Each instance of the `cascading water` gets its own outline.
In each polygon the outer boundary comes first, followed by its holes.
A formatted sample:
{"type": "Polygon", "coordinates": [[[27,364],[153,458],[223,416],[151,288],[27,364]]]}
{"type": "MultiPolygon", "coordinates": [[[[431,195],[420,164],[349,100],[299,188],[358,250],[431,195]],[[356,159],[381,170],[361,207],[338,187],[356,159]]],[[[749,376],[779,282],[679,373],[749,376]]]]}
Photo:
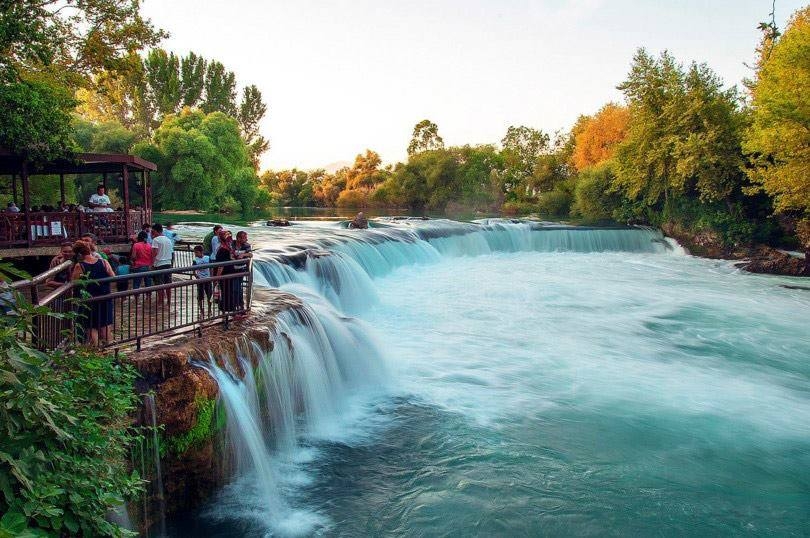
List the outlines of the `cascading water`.
{"type": "Polygon", "coordinates": [[[807,299],[790,290],[761,292],[756,286],[774,286],[766,277],[742,276],[729,264],[691,259],[656,230],[639,228],[585,229],[492,219],[467,224],[448,221],[374,221],[381,227],[361,232],[318,227],[280,231],[249,228],[254,244],[265,244],[254,263],[257,281],[298,295],[305,306],[284,311],[271,331],[275,348],[269,353],[245,342],[233,362],[212,360],[207,367],[219,382],[228,412],[228,434],[239,461],[238,477],[208,510],[215,525],[188,523],[178,535],[199,532],[218,537],[277,534],[413,535],[476,532],[483,534],[649,534],[668,529],[675,533],[717,534],[746,528],[778,533],[795,531],[802,503],[810,502],[810,480],[792,470],[808,468],[810,447],[800,433],[810,427],[810,383],[805,365],[808,332],[786,311],[810,306],[807,299]],[[738,314],[756,304],[763,312],[759,322],[738,314]],[[385,336],[387,361],[372,336],[376,331],[385,336]],[[729,506],[728,493],[740,483],[743,489],[729,506]],[[371,327],[342,313],[359,316],[372,323],[371,327]]]}
{"type": "MultiPolygon", "coordinates": [[[[149,452],[150,462],[152,466],[151,472],[147,473],[146,469],[142,469],[143,476],[155,476],[151,482],[152,491],[149,492],[152,499],[156,499],[158,504],[158,521],[152,527],[159,538],[166,537],[166,506],[165,495],[161,465],[160,446],[158,431],[156,406],[154,394],[150,392],[144,395],[144,408],[146,412],[146,421],[150,427],[150,441],[147,445],[149,452]]],[[[144,510],[145,515],[149,512],[148,508],[145,505],[144,510]]],[[[148,499],[145,497],[144,502],[148,499]]],[[[147,529],[147,537],[149,532],[147,529]]]]}

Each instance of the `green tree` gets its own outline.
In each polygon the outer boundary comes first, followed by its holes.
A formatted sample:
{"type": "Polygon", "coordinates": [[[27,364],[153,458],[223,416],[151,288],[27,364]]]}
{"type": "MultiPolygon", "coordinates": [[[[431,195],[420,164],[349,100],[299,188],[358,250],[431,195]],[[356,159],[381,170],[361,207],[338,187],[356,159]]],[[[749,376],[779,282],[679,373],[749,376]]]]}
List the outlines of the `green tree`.
{"type": "Polygon", "coordinates": [[[746,171],[751,179],[774,197],[775,209],[780,212],[795,211],[810,219],[810,101],[807,96],[810,82],[810,7],[805,7],[794,14],[786,28],[784,34],[769,47],[762,47],[757,75],[752,85],[751,126],[746,132],[744,148],[750,154],[752,165],[746,171]]]}
{"type": "Polygon", "coordinates": [[[587,222],[595,222],[613,219],[614,212],[621,204],[621,196],[615,190],[613,186],[615,179],[614,164],[609,160],[592,167],[587,168],[581,171],[576,182],[574,198],[573,213],[587,222]]]}
{"type": "Polygon", "coordinates": [[[64,156],[72,149],[70,124],[71,120],[70,112],[75,104],[71,94],[62,86],[52,83],[27,81],[0,84],[0,110],[4,111],[0,118],[0,146],[33,161],[49,160],[64,156]]]}
{"type": "Polygon", "coordinates": [[[205,95],[200,107],[205,113],[220,111],[231,117],[236,117],[237,113],[236,98],[236,90],[235,73],[226,70],[223,64],[217,61],[210,61],[208,65],[204,82],[205,95]]]}
{"type": "Polygon", "coordinates": [[[155,133],[152,143],[141,143],[133,149],[139,155],[158,164],[158,174],[161,181],[156,181],[156,207],[184,209],[211,209],[219,207],[227,195],[244,209],[251,207],[259,195],[258,182],[250,162],[248,149],[241,135],[237,121],[220,112],[207,113],[197,110],[184,109],[179,114],[168,116],[155,133]]]}
{"type": "Polygon", "coordinates": [[[182,98],[182,105],[188,107],[197,106],[202,97],[205,84],[205,75],[207,68],[206,60],[192,51],[186,56],[182,57],[180,61],[181,90],[182,98]]]}
{"type": "Polygon", "coordinates": [[[649,206],[654,206],[671,195],[695,198],[703,202],[724,201],[731,203],[730,197],[741,192],[741,164],[740,134],[743,123],[735,88],[723,91],[721,81],[706,65],[693,63],[686,71],[665,51],[657,61],[641,48],[636,54],[628,79],[618,87],[624,92],[630,111],[630,119],[627,135],[616,151],[616,182],[630,198],[642,201],[649,206]]]}
{"type": "Polygon", "coordinates": [[[541,131],[525,126],[510,126],[501,142],[504,165],[504,171],[501,177],[503,193],[515,193],[519,185],[525,184],[526,180],[532,176],[537,159],[549,150],[550,136],[541,131]]]}
{"type": "Polygon", "coordinates": [[[177,112],[184,97],[181,85],[180,70],[180,59],[173,53],[167,53],[164,49],[157,48],[149,51],[144,61],[144,68],[146,83],[148,88],[147,93],[152,102],[151,108],[157,112],[161,117],[177,112]]]}
{"type": "Polygon", "coordinates": [[[412,137],[407,149],[408,156],[410,156],[420,152],[443,149],[444,145],[443,139],[438,135],[438,128],[436,124],[427,119],[424,119],[416,124],[413,131],[412,137]]]}
{"type": "Polygon", "coordinates": [[[250,149],[250,153],[254,168],[258,169],[259,163],[259,157],[269,148],[269,142],[259,133],[259,124],[266,114],[267,108],[266,104],[263,102],[261,93],[255,85],[251,85],[244,88],[242,99],[240,103],[237,118],[239,122],[246,142],[250,149]]]}

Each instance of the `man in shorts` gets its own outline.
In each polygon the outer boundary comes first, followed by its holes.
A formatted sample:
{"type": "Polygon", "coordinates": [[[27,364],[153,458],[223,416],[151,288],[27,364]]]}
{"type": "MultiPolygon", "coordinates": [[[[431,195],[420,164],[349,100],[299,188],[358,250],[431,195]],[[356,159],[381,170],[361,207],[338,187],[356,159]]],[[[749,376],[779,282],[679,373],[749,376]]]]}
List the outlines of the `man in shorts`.
{"type": "MultiPolygon", "coordinates": [[[[208,312],[209,317],[212,312],[213,283],[211,281],[197,284],[197,295],[199,315],[202,316],[204,311],[204,300],[207,298],[208,312]]],[[[204,250],[202,245],[198,245],[194,247],[194,257],[192,261],[192,265],[202,265],[210,263],[210,257],[203,254],[204,250]]],[[[210,278],[211,274],[209,268],[204,268],[193,271],[197,279],[205,279],[210,278]]]]}
{"type": "MultiPolygon", "coordinates": [[[[170,269],[172,266],[173,248],[170,239],[163,234],[163,228],[161,224],[155,223],[151,227],[152,245],[153,269],[156,271],[166,269],[170,269]]],[[[158,290],[158,305],[163,306],[165,296],[165,305],[170,308],[170,289],[158,290]]],[[[156,285],[167,284],[171,283],[171,272],[153,276],[156,285]]]]}

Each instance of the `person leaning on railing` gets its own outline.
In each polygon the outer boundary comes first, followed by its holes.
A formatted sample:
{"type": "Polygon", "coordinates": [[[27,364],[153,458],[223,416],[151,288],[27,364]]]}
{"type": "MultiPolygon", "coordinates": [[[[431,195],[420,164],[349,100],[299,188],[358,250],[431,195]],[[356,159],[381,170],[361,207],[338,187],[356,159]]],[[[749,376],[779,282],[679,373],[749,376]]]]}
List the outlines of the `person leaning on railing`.
{"type": "MultiPolygon", "coordinates": [[[[115,276],[112,269],[106,260],[95,257],[89,245],[83,241],[77,241],[73,247],[78,259],[71,276],[71,280],[80,282],[79,290],[80,292],[79,299],[86,299],[85,293],[91,297],[98,297],[110,294],[110,282],[99,283],[98,280],[115,276]]],[[[85,337],[88,344],[93,347],[98,347],[100,343],[105,343],[110,340],[113,317],[113,308],[112,299],[103,299],[97,301],[89,302],[80,300],[80,323],[85,332],[85,337]]]]}
{"type": "MultiPolygon", "coordinates": [[[[239,307],[239,300],[237,295],[242,293],[241,278],[227,278],[219,281],[221,293],[220,302],[220,307],[221,311],[226,313],[236,311],[239,307]]],[[[224,231],[221,235],[221,240],[216,255],[215,261],[220,262],[231,261],[237,259],[234,255],[233,239],[230,231],[224,231]]],[[[239,272],[234,265],[229,265],[216,268],[216,274],[219,276],[226,276],[239,272]]]]}

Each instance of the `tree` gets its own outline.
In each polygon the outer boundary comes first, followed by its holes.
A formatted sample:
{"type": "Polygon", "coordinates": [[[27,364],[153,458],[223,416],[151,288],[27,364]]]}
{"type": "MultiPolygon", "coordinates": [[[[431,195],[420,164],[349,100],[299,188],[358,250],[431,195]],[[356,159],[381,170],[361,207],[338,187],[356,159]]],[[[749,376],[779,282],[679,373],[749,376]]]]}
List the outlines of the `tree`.
{"type": "Polygon", "coordinates": [[[183,97],[180,75],[180,61],[174,53],[168,53],[164,50],[157,48],[149,51],[144,61],[144,69],[146,82],[148,89],[147,94],[151,101],[151,108],[162,116],[178,112],[183,97]]]}
{"type": "Polygon", "coordinates": [[[365,154],[357,154],[353,167],[348,170],[346,176],[346,190],[364,190],[368,191],[385,180],[385,172],[380,169],[381,163],[381,158],[376,152],[367,149],[365,154]]]}
{"type": "Polygon", "coordinates": [[[596,222],[611,219],[614,211],[621,203],[621,197],[613,188],[615,177],[612,161],[604,161],[598,165],[587,168],[580,173],[575,186],[573,212],[587,222],[596,222]]]}
{"type": "Polygon", "coordinates": [[[204,112],[208,113],[219,111],[224,113],[232,117],[236,117],[237,113],[235,101],[236,99],[236,86],[234,73],[226,70],[223,64],[217,61],[210,61],[208,65],[204,82],[205,95],[200,107],[204,112]]]}
{"type": "Polygon", "coordinates": [[[510,126],[501,142],[504,162],[504,171],[502,175],[502,187],[504,193],[512,193],[518,185],[522,183],[533,174],[536,161],[539,156],[549,150],[550,136],[539,130],[524,126],[510,126]]]}
{"type": "Polygon", "coordinates": [[[226,198],[230,197],[245,210],[250,210],[258,195],[258,181],[250,163],[248,149],[241,135],[237,121],[220,112],[207,114],[198,110],[183,109],[179,114],[168,116],[155,133],[152,143],[137,144],[134,151],[141,156],[158,164],[158,173],[160,181],[156,181],[155,207],[189,209],[213,209],[221,206],[226,198]]]}
{"type": "Polygon", "coordinates": [[[630,116],[627,108],[613,103],[609,103],[603,107],[593,116],[581,116],[573,128],[572,133],[574,140],[574,149],[571,162],[578,171],[604,162],[612,157],[619,143],[623,141],[626,135],[630,116]]]}
{"type": "Polygon", "coordinates": [[[197,105],[201,100],[204,88],[206,68],[206,60],[192,52],[185,56],[180,59],[180,69],[182,105],[186,107],[192,107],[197,105]]]}
{"type": "Polygon", "coordinates": [[[665,51],[657,61],[641,49],[636,54],[628,79],[618,87],[624,92],[630,111],[630,119],[626,137],[616,150],[616,182],[631,198],[652,206],[672,195],[696,198],[703,202],[722,201],[729,203],[731,194],[740,194],[742,157],[740,147],[740,135],[743,117],[740,113],[735,89],[723,90],[721,81],[706,65],[693,63],[686,71],[665,51]]]}
{"type": "Polygon", "coordinates": [[[783,35],[768,49],[762,49],[757,77],[753,83],[751,108],[752,122],[745,135],[744,149],[750,154],[752,166],[746,170],[748,176],[774,198],[775,209],[781,212],[796,211],[810,218],[810,107],[808,103],[808,91],[810,80],[810,7],[805,7],[794,14],[783,35]],[[769,50],[769,55],[765,56],[764,50],[769,50]]]}
{"type": "Polygon", "coordinates": [[[254,168],[258,168],[259,162],[259,158],[267,149],[270,143],[259,133],[259,124],[266,114],[267,108],[266,104],[263,102],[261,93],[255,85],[251,85],[243,88],[243,96],[239,108],[237,118],[240,124],[244,138],[249,147],[254,168]]]}
{"type": "Polygon", "coordinates": [[[4,111],[0,120],[0,146],[33,161],[48,161],[66,155],[71,148],[70,110],[76,105],[71,95],[63,86],[45,82],[21,81],[13,83],[0,84],[0,110],[4,111]]]}
{"type": "Polygon", "coordinates": [[[416,124],[413,131],[412,138],[408,146],[407,151],[409,156],[420,152],[441,149],[445,148],[443,140],[439,135],[437,125],[429,120],[425,119],[416,124]]]}

